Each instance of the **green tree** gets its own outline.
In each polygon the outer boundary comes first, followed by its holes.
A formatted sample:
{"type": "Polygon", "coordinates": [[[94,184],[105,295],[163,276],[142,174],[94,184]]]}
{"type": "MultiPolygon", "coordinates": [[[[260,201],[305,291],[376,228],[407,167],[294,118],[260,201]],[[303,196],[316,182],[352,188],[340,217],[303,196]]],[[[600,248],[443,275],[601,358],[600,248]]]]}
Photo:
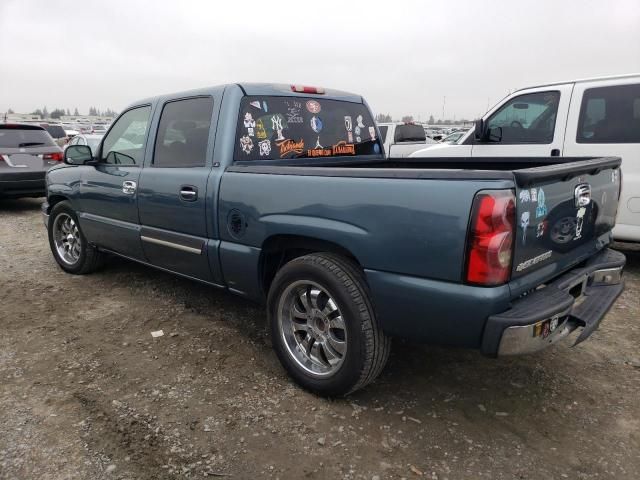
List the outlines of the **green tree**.
{"type": "Polygon", "coordinates": [[[414,121],[414,117],[410,115],[406,115],[402,117],[401,121],[407,123],[413,122],[414,121]]]}
{"type": "Polygon", "coordinates": [[[7,111],[8,114],[13,114],[15,113],[10,107],[7,111]]]}
{"type": "Polygon", "coordinates": [[[430,115],[428,122],[429,125],[431,125],[435,123],[435,119],[434,119],[433,115],[430,115]]]}
{"type": "Polygon", "coordinates": [[[77,107],[75,107],[74,114],[74,116],[78,116],[80,115],[77,107]]]}

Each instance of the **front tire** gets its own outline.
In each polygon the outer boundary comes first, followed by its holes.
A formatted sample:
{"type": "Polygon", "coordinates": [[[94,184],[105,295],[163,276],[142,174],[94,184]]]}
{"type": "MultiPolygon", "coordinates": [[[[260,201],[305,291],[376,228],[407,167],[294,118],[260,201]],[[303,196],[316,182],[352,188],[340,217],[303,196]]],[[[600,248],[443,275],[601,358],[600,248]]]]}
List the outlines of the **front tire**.
{"type": "Polygon", "coordinates": [[[361,269],[349,259],[330,253],[318,253],[300,257],[290,261],[277,272],[270,289],[268,299],[269,320],[274,348],[281,362],[291,377],[304,388],[322,395],[333,396],[346,395],[364,387],[378,376],[386,364],[390,349],[390,340],[379,327],[370,301],[368,288],[361,269]]]}
{"type": "Polygon", "coordinates": [[[103,254],[94,247],[88,243],[81,230],[76,214],[67,200],[56,204],[51,211],[48,224],[48,234],[50,247],[54,257],[59,266],[65,271],[72,274],[87,274],[97,269],[102,261],[103,254]]]}

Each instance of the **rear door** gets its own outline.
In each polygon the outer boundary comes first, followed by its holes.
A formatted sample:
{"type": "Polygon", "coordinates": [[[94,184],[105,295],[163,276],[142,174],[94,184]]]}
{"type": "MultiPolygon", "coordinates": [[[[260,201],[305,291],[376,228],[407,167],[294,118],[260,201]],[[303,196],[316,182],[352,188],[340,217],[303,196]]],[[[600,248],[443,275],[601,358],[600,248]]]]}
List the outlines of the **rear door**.
{"type": "Polygon", "coordinates": [[[608,243],[615,220],[620,182],[619,160],[604,158],[514,171],[517,183],[516,237],[512,277],[516,278],[541,268],[553,265],[548,273],[556,273],[584,259],[608,243]]]}
{"type": "Polygon", "coordinates": [[[493,134],[489,141],[478,142],[472,134],[469,140],[472,144],[472,156],[483,157],[506,156],[535,157],[562,156],[564,133],[573,84],[529,89],[522,93],[515,94],[497,107],[485,117],[485,123],[493,134]]]}
{"type": "Polygon", "coordinates": [[[97,164],[77,167],[81,168],[80,203],[81,212],[79,218],[84,233],[89,241],[103,247],[136,259],[143,259],[142,250],[140,243],[140,229],[138,216],[137,193],[138,183],[147,141],[151,111],[150,104],[129,109],[117,119],[103,141],[97,164]]]}
{"type": "Polygon", "coordinates": [[[162,106],[151,161],[144,170],[140,178],[139,199],[139,211],[142,228],[141,237],[145,256],[151,264],[205,281],[213,281],[208,256],[207,199],[207,181],[212,169],[211,156],[214,138],[212,124],[214,100],[210,95],[168,101],[162,106]]]}
{"type": "Polygon", "coordinates": [[[615,238],[623,240],[640,241],[640,78],[615,79],[604,81],[582,82],[576,84],[570,109],[565,144],[565,156],[601,156],[610,155],[622,157],[623,184],[619,210],[614,234],[615,238]]]}

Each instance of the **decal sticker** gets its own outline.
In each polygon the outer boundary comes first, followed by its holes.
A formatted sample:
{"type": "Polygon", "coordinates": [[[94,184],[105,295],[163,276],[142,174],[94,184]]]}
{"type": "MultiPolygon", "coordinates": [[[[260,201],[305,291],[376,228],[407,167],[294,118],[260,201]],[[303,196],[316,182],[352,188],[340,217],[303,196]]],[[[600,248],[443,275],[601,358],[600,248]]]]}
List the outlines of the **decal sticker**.
{"type": "Polygon", "coordinates": [[[523,231],[522,242],[524,246],[526,243],[526,239],[527,229],[529,225],[530,221],[530,214],[527,210],[526,212],[523,212],[521,216],[521,220],[520,224],[523,231]]]}
{"type": "Polygon", "coordinates": [[[267,135],[262,119],[258,119],[256,123],[256,137],[259,139],[266,139],[267,135]]]}
{"type": "Polygon", "coordinates": [[[552,257],[552,252],[551,250],[527,260],[521,263],[516,267],[516,272],[520,272],[530,267],[548,259],[552,257]]]}
{"type": "Polygon", "coordinates": [[[315,149],[322,149],[323,147],[320,143],[319,137],[318,135],[316,144],[314,148],[315,149]]]}
{"type": "Polygon", "coordinates": [[[377,154],[381,153],[380,152],[380,147],[378,143],[375,143],[374,148],[374,152],[377,154]]]}
{"type": "Polygon", "coordinates": [[[538,191],[536,188],[532,188],[530,192],[530,198],[531,202],[537,202],[537,195],[538,191]]]}
{"type": "Polygon", "coordinates": [[[247,131],[249,136],[253,137],[254,135],[254,128],[248,128],[247,131]]]}
{"type": "Polygon", "coordinates": [[[263,140],[259,142],[258,143],[258,144],[260,156],[269,156],[271,152],[271,144],[270,140],[263,140]]]}
{"type": "Polygon", "coordinates": [[[310,100],[306,102],[306,109],[311,113],[316,114],[320,112],[321,108],[320,103],[314,100],[310,100]]]}
{"type": "Polygon", "coordinates": [[[252,152],[254,144],[253,143],[252,139],[248,136],[244,135],[246,136],[241,137],[240,140],[240,145],[241,147],[243,152],[248,155],[252,152]]]}
{"type": "Polygon", "coordinates": [[[347,131],[348,132],[352,132],[353,125],[351,116],[345,116],[344,119],[345,124],[345,128],[347,131]]]}
{"type": "Polygon", "coordinates": [[[319,148],[315,148],[313,149],[307,150],[307,156],[310,157],[318,157],[331,156],[332,154],[332,149],[319,148]]]}
{"type": "Polygon", "coordinates": [[[347,134],[347,138],[349,143],[353,143],[353,133],[350,131],[348,131],[347,134]]]}
{"type": "Polygon", "coordinates": [[[607,192],[605,191],[603,191],[601,199],[601,206],[604,207],[607,201],[607,192]]]}
{"type": "Polygon", "coordinates": [[[266,101],[263,101],[262,103],[263,107],[263,110],[266,112],[268,112],[268,109],[266,101]]]}
{"type": "Polygon", "coordinates": [[[576,217],[576,229],[574,237],[574,240],[577,240],[581,238],[581,234],[583,226],[584,216],[586,212],[586,208],[585,207],[581,207],[578,211],[576,217]]]}
{"type": "Polygon", "coordinates": [[[342,141],[337,144],[332,146],[332,151],[333,155],[355,155],[355,148],[353,144],[347,144],[346,142],[342,141]]]}
{"type": "Polygon", "coordinates": [[[252,106],[258,109],[261,109],[261,106],[259,101],[253,101],[249,103],[252,106]]]}
{"type": "Polygon", "coordinates": [[[529,190],[521,190],[519,194],[519,198],[521,203],[528,203],[530,200],[530,194],[529,190]]]}
{"type": "Polygon", "coordinates": [[[284,141],[285,139],[282,133],[284,128],[283,122],[284,118],[281,114],[274,114],[271,118],[272,125],[272,129],[277,132],[277,136],[276,141],[284,141]]]}
{"type": "Polygon", "coordinates": [[[361,133],[361,128],[357,126],[356,126],[355,130],[355,134],[358,135],[362,134],[361,133]]]}
{"type": "Polygon", "coordinates": [[[545,196],[544,192],[542,188],[540,188],[538,192],[537,197],[538,204],[536,208],[536,218],[538,218],[543,217],[547,215],[547,207],[545,201],[545,196]]]}
{"type": "Polygon", "coordinates": [[[546,220],[542,220],[537,226],[536,233],[536,238],[538,238],[543,237],[546,230],[547,225],[547,221],[546,220]]]}
{"type": "Polygon", "coordinates": [[[375,127],[371,126],[372,127],[368,127],[370,137],[372,141],[374,141],[376,140],[375,127]]]}
{"type": "Polygon", "coordinates": [[[559,315],[554,315],[550,321],[550,328],[551,332],[555,331],[557,328],[559,324],[559,315]]]}
{"type": "Polygon", "coordinates": [[[323,123],[321,119],[317,116],[313,116],[310,121],[311,126],[312,130],[316,133],[320,133],[321,132],[323,127],[323,123]]]}
{"type": "Polygon", "coordinates": [[[613,169],[611,173],[611,182],[613,183],[617,183],[618,179],[618,171],[617,169],[613,169]]]}
{"type": "Polygon", "coordinates": [[[365,128],[365,126],[363,123],[363,116],[361,115],[359,115],[356,117],[357,127],[361,128],[365,128]]]}
{"type": "Polygon", "coordinates": [[[287,124],[300,124],[304,122],[304,120],[301,114],[302,105],[301,102],[296,101],[290,102],[286,102],[287,108],[287,124]]]}
{"type": "Polygon", "coordinates": [[[254,128],[256,124],[255,120],[253,118],[251,113],[247,112],[244,117],[244,124],[245,128],[254,128]]]}
{"type": "Polygon", "coordinates": [[[356,136],[356,141],[357,143],[361,143],[361,138],[360,136],[356,136]]]}
{"type": "Polygon", "coordinates": [[[288,139],[276,144],[280,150],[280,156],[281,158],[290,153],[301,154],[304,150],[304,140],[300,139],[297,143],[296,141],[288,139]]]}

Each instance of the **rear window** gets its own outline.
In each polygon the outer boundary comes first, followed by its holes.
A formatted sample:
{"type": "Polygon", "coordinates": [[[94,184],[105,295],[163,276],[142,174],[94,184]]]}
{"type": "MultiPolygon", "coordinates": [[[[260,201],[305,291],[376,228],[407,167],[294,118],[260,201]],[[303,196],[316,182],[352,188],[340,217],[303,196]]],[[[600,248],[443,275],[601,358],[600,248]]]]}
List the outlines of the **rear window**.
{"type": "Polygon", "coordinates": [[[26,128],[26,129],[11,127],[0,126],[0,148],[23,148],[47,146],[53,146],[55,144],[51,136],[43,129],[26,128]]]}
{"type": "Polygon", "coordinates": [[[578,125],[577,143],[640,143],[640,84],[635,85],[624,85],[587,89],[584,94],[578,125]]]}
{"type": "Polygon", "coordinates": [[[412,124],[403,124],[397,126],[395,132],[395,137],[394,141],[397,143],[406,142],[423,142],[426,140],[426,136],[424,128],[420,125],[412,124]]]}
{"type": "Polygon", "coordinates": [[[50,125],[45,127],[45,128],[53,138],[62,138],[66,136],[64,129],[60,126],[58,125],[50,125]]]}
{"type": "Polygon", "coordinates": [[[336,157],[346,157],[358,155],[380,155],[382,150],[375,125],[368,109],[364,104],[324,99],[320,97],[309,98],[299,97],[247,96],[242,99],[238,122],[235,152],[235,159],[239,161],[258,160],[301,159],[336,157]]]}

